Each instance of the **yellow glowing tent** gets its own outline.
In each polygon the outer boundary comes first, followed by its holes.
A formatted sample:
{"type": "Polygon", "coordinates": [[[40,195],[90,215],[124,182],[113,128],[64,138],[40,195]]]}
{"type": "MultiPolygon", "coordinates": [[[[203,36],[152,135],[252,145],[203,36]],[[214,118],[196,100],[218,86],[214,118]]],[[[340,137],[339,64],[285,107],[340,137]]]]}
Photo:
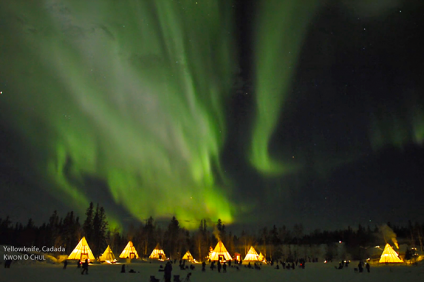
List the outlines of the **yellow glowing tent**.
{"type": "Polygon", "coordinates": [[[213,249],[211,245],[209,251],[209,252],[207,257],[205,258],[209,259],[211,256],[213,252],[213,249]]]}
{"type": "Polygon", "coordinates": [[[112,262],[116,261],[115,255],[113,253],[109,245],[108,245],[106,249],[102,255],[100,256],[99,261],[104,262],[104,261],[108,262],[112,262]]]}
{"type": "Polygon", "coordinates": [[[266,259],[260,251],[260,253],[258,257],[258,261],[260,261],[266,263],[266,259]]]}
{"type": "Polygon", "coordinates": [[[122,252],[119,257],[121,258],[138,259],[139,257],[139,256],[132,242],[133,241],[129,241],[128,243],[122,252]]]}
{"type": "Polygon", "coordinates": [[[159,244],[157,244],[157,245],[149,257],[151,259],[165,260],[166,258],[166,256],[163,250],[161,249],[159,244]]]}
{"type": "Polygon", "coordinates": [[[182,258],[182,260],[184,260],[193,261],[193,257],[189,251],[187,251],[182,258]]]}
{"type": "Polygon", "coordinates": [[[387,243],[384,249],[380,259],[379,262],[382,263],[402,263],[403,261],[398,256],[398,255],[391,246],[387,243]]]}
{"type": "Polygon", "coordinates": [[[231,256],[230,255],[222,242],[223,241],[219,241],[214,250],[210,255],[209,258],[212,261],[232,260],[231,256]]]}
{"type": "Polygon", "coordinates": [[[79,260],[84,261],[87,259],[91,260],[95,260],[95,258],[91,250],[88,245],[87,241],[86,241],[85,237],[83,237],[72,252],[68,257],[68,260],[79,260]]]}
{"type": "Polygon", "coordinates": [[[245,257],[243,261],[244,262],[248,263],[249,262],[258,262],[259,260],[259,256],[255,249],[254,249],[252,245],[245,257]]]}

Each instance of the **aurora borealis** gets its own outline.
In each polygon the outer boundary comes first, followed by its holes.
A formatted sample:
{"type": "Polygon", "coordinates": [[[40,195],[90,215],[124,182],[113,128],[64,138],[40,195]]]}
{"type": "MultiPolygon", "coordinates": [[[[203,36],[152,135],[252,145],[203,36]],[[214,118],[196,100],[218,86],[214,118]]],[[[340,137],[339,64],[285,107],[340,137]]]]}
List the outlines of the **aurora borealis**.
{"type": "Polygon", "coordinates": [[[264,173],[271,174],[280,174],[289,169],[283,165],[271,159],[268,153],[268,144],[272,134],[277,124],[281,107],[289,89],[290,80],[296,67],[297,57],[300,51],[304,34],[317,4],[317,0],[311,0],[304,3],[299,3],[287,1],[263,1],[260,5],[257,25],[255,29],[255,61],[254,65],[256,102],[257,108],[255,125],[253,130],[251,156],[251,162],[256,168],[264,173]],[[279,32],[287,27],[291,28],[283,33],[279,32]],[[277,81],[275,77],[281,78],[277,81]],[[281,59],[276,60],[277,56],[281,59]]]}
{"type": "Polygon", "coordinates": [[[90,200],[104,205],[112,225],[124,225],[131,221],[142,221],[150,216],[163,219],[175,215],[187,226],[197,228],[200,218],[222,219],[225,224],[291,224],[297,222],[335,226],[361,221],[394,221],[413,213],[407,207],[416,203],[422,181],[424,129],[423,71],[419,31],[423,26],[418,16],[424,9],[418,2],[378,1],[368,7],[364,0],[350,5],[348,1],[214,1],[210,0],[152,1],[19,0],[0,2],[0,139],[0,190],[9,200],[0,216],[8,214],[24,220],[30,214],[44,218],[54,210],[75,210],[82,215],[90,200]],[[400,201],[396,195],[403,190],[411,192],[400,201]],[[385,205],[374,204],[385,200],[385,205]]]}

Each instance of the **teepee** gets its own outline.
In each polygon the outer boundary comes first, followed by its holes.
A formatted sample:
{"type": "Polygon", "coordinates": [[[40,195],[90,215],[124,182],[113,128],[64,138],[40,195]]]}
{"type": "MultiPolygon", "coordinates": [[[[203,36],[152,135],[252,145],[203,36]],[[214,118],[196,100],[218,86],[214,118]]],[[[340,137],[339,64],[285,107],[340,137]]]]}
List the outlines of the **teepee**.
{"type": "Polygon", "coordinates": [[[380,259],[379,262],[382,263],[402,263],[403,261],[398,256],[398,255],[388,243],[387,243],[384,249],[380,259]]]}
{"type": "Polygon", "coordinates": [[[193,257],[189,251],[187,251],[182,258],[182,260],[184,260],[193,261],[193,257]]]}
{"type": "Polygon", "coordinates": [[[87,241],[86,241],[85,237],[83,237],[72,252],[68,257],[68,260],[79,260],[84,261],[88,259],[89,260],[95,260],[95,258],[91,250],[88,245],[87,241]]]}
{"type": "Polygon", "coordinates": [[[102,262],[106,262],[111,263],[116,261],[115,255],[113,253],[109,245],[108,245],[106,249],[102,255],[100,256],[99,261],[102,262]]]}
{"type": "Polygon", "coordinates": [[[259,260],[259,256],[255,249],[254,249],[252,245],[245,257],[243,261],[244,262],[258,262],[259,260]]]}
{"type": "Polygon", "coordinates": [[[163,250],[161,249],[159,244],[157,244],[157,245],[149,257],[151,259],[165,260],[166,258],[166,256],[163,250]]]}
{"type": "Polygon", "coordinates": [[[222,242],[223,241],[219,241],[212,253],[210,254],[209,259],[212,261],[219,261],[228,260],[232,260],[231,256],[230,255],[222,242]]]}
{"type": "Polygon", "coordinates": [[[139,256],[132,242],[133,241],[129,241],[128,243],[122,252],[119,257],[121,258],[138,259],[139,257],[139,256]]]}
{"type": "Polygon", "coordinates": [[[260,251],[260,253],[258,257],[258,261],[260,261],[266,263],[266,259],[260,251]]]}

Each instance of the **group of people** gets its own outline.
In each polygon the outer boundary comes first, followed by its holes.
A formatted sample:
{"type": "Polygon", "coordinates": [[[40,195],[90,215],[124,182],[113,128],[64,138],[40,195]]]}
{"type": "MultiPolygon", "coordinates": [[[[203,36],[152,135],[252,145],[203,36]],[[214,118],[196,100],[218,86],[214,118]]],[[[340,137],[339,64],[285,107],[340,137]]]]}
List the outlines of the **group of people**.
{"type": "Polygon", "coordinates": [[[366,267],[368,274],[370,271],[370,264],[367,262],[364,263],[362,260],[360,261],[359,261],[358,265],[358,269],[359,273],[362,273],[364,269],[364,265],[365,263],[365,269],[366,267]]]}
{"type": "MultiPolygon", "coordinates": [[[[221,262],[220,261],[212,261],[210,268],[213,271],[216,267],[218,271],[219,272],[221,272],[221,269],[223,269],[223,273],[226,273],[227,267],[227,265],[225,261],[221,264],[221,262]],[[215,266],[215,262],[216,262],[217,266],[215,266]]],[[[203,271],[203,268],[202,269],[203,271]]]]}
{"type": "MultiPolygon", "coordinates": [[[[80,259],[77,264],[77,268],[81,268],[81,266],[83,270],[82,270],[81,274],[83,275],[84,273],[87,274],[88,274],[88,272],[89,262],[87,258],[84,262],[80,262],[82,261],[80,259]]],[[[67,262],[65,259],[64,264],[64,269],[66,269],[67,262]]]]}
{"type": "MultiPolygon", "coordinates": [[[[306,260],[302,258],[300,259],[299,259],[288,261],[276,261],[276,265],[275,269],[280,269],[280,267],[278,263],[280,263],[283,269],[288,269],[288,270],[292,269],[294,270],[296,266],[298,266],[302,269],[305,269],[306,260]]],[[[273,266],[274,262],[275,261],[271,261],[271,266],[273,266]]]]}
{"type": "MultiPolygon", "coordinates": [[[[121,268],[121,273],[126,273],[125,264],[123,264],[121,268]]],[[[135,270],[131,269],[127,272],[130,273],[136,273],[135,270]]]]}
{"type": "MultiPolygon", "coordinates": [[[[190,270],[194,270],[195,268],[196,267],[192,264],[191,263],[190,267],[185,265],[186,261],[187,260],[180,260],[179,262],[179,266],[181,270],[185,270],[190,268],[190,270]]],[[[174,262],[175,264],[177,260],[174,260],[174,262]]]]}
{"type": "MultiPolygon", "coordinates": [[[[286,262],[280,261],[281,265],[283,269],[295,269],[295,265],[299,263],[301,268],[305,269],[305,259],[298,260],[300,261],[286,262]]],[[[209,269],[214,270],[216,267],[219,273],[222,269],[224,274],[227,270],[227,264],[224,260],[223,264],[219,261],[212,261],[209,269]]],[[[170,282],[172,274],[172,266],[170,261],[168,261],[165,266],[164,270],[164,276],[165,282],[170,282]]],[[[88,269],[89,263],[87,259],[82,263],[80,259],[77,264],[77,268],[82,268],[81,274],[88,274],[88,269]]],[[[360,261],[358,264],[358,268],[354,271],[362,272],[366,269],[369,274],[370,270],[370,264],[366,262],[360,261]]],[[[342,269],[349,266],[349,261],[341,261],[336,269],[342,269]]],[[[260,266],[255,263],[253,267],[250,262],[245,267],[253,269],[259,269],[260,271],[260,266]]],[[[11,260],[5,260],[5,268],[10,268],[11,260]]],[[[202,270],[204,273],[206,266],[206,262],[202,262],[202,270]]],[[[123,264],[121,269],[121,273],[125,273],[125,264],[123,264]]],[[[68,263],[65,259],[63,268],[66,269],[68,263]]],[[[184,268],[185,263],[180,262],[180,268],[184,268]]],[[[280,268],[277,260],[276,270],[280,268]]],[[[231,260],[227,263],[231,268],[231,260]]],[[[135,273],[135,271],[131,269],[129,272],[131,273],[135,273]]],[[[273,265],[274,263],[270,264],[273,265]]]]}
{"type": "MultiPolygon", "coordinates": [[[[358,267],[353,270],[360,272],[358,273],[362,273],[364,270],[364,266],[368,273],[370,272],[370,264],[367,262],[364,263],[361,259],[358,264],[358,267]]],[[[339,267],[335,266],[335,268],[339,270],[345,268],[349,266],[349,261],[342,261],[340,262],[339,263],[339,267]]]]}
{"type": "Polygon", "coordinates": [[[338,267],[334,267],[337,269],[343,269],[343,267],[348,267],[349,265],[349,261],[342,261],[340,262],[338,267]]]}
{"type": "Polygon", "coordinates": [[[248,265],[245,266],[246,268],[253,269],[253,268],[257,270],[260,270],[261,268],[259,264],[260,263],[254,263],[254,266],[251,265],[251,262],[249,262],[248,265]]]}

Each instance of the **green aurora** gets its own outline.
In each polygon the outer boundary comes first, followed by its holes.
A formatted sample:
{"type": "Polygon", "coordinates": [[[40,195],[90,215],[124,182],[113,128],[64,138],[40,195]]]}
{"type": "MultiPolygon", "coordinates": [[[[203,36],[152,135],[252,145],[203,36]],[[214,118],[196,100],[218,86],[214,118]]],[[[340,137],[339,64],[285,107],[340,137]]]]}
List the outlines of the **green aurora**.
{"type": "Polygon", "coordinates": [[[301,2],[291,1],[276,1],[262,1],[258,18],[258,23],[255,33],[256,37],[255,44],[255,86],[257,114],[253,132],[250,159],[252,165],[265,174],[276,175],[290,171],[294,168],[271,159],[268,149],[269,142],[279,119],[282,106],[289,90],[291,79],[296,69],[296,63],[308,25],[317,5],[318,0],[310,0],[301,2]],[[285,30],[284,34],[280,30],[285,30]]]}
{"type": "Polygon", "coordinates": [[[105,181],[114,200],[136,218],[142,219],[151,216],[167,216],[175,214],[179,218],[220,218],[230,224],[237,210],[229,199],[231,189],[220,176],[219,154],[225,138],[225,127],[223,105],[229,94],[236,57],[232,33],[230,1],[223,6],[215,1],[199,1],[198,6],[189,0],[183,5],[167,1],[128,1],[124,6],[121,2],[105,1],[90,4],[85,1],[46,1],[43,8],[33,2],[17,1],[10,8],[18,15],[8,27],[17,36],[6,38],[5,50],[20,47],[20,53],[5,59],[10,66],[8,78],[21,87],[15,93],[32,93],[24,97],[8,96],[6,101],[20,116],[15,125],[33,144],[38,144],[49,156],[45,163],[39,166],[39,174],[47,174],[56,188],[51,190],[63,202],[73,201],[82,211],[90,201],[84,193],[84,177],[90,175],[105,181]]]}

